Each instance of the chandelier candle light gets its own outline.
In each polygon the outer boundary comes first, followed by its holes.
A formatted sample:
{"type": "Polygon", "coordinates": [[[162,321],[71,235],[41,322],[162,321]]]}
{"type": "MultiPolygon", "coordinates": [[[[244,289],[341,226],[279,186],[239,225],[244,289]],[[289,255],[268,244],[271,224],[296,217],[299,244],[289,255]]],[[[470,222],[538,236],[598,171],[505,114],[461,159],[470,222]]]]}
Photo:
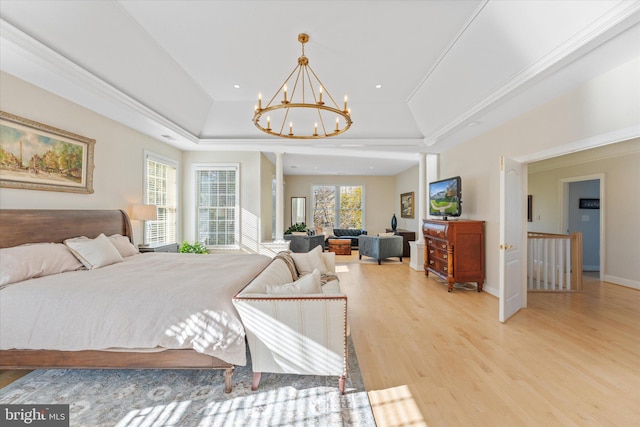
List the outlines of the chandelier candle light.
{"type": "Polygon", "coordinates": [[[298,35],[298,40],[302,46],[302,54],[298,59],[297,65],[264,108],[262,104],[262,93],[258,94],[258,103],[255,107],[253,121],[257,128],[266,133],[277,137],[297,139],[317,139],[339,135],[349,129],[352,124],[350,109],[347,104],[348,96],[344,96],[344,107],[341,109],[309,65],[308,59],[304,54],[304,46],[309,40],[309,36],[303,33],[298,35]],[[329,122],[325,126],[325,121],[333,119],[335,117],[335,129],[331,130],[329,122]],[[276,124],[280,129],[272,129],[272,115],[276,124]],[[266,127],[261,119],[266,113],[266,127]],[[323,100],[323,94],[327,100],[333,105],[326,104],[323,100]],[[287,121],[289,125],[289,132],[284,131],[287,121]],[[295,120],[297,133],[294,133],[293,124],[295,120]]]}

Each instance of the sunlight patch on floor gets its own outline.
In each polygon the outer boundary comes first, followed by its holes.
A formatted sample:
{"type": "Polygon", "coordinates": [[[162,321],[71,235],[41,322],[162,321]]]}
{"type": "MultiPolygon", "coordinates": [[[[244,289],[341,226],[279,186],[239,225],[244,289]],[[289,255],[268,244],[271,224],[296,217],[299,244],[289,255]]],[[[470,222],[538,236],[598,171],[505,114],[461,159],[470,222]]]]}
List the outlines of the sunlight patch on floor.
{"type": "Polygon", "coordinates": [[[368,392],[370,401],[376,422],[378,427],[398,427],[402,426],[423,427],[428,427],[407,385],[400,386],[381,390],[373,390],[368,392]]]}
{"type": "Polygon", "coordinates": [[[336,273],[344,273],[349,272],[349,269],[347,265],[337,265],[335,268],[336,273]]]}

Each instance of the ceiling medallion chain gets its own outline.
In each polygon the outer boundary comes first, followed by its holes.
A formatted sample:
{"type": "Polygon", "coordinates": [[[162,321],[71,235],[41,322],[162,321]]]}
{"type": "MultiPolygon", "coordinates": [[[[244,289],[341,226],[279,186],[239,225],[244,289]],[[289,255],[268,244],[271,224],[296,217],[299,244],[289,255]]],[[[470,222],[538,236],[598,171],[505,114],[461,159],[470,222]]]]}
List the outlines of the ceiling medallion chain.
{"type": "Polygon", "coordinates": [[[345,95],[343,108],[341,109],[309,65],[309,60],[305,55],[304,46],[309,40],[309,36],[303,33],[298,35],[298,40],[302,46],[302,55],[298,58],[297,65],[263,109],[262,102],[262,95],[258,94],[258,103],[255,107],[253,121],[257,128],[266,133],[278,137],[296,139],[317,139],[336,136],[348,130],[352,124],[350,109],[347,105],[347,96],[345,95]]]}

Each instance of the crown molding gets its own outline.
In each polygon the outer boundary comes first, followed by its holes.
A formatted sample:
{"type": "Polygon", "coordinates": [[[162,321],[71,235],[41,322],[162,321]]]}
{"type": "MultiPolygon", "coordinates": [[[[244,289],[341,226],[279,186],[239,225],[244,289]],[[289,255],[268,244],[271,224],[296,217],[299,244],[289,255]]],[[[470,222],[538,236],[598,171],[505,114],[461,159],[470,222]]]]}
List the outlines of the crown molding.
{"type": "Polygon", "coordinates": [[[5,71],[44,89],[126,125],[156,138],[163,134],[170,134],[174,140],[196,144],[200,141],[196,136],[88,71],[17,28],[5,20],[0,18],[0,68],[5,71]],[[145,124],[141,129],[140,122],[145,124]]]}
{"type": "Polygon", "coordinates": [[[445,126],[434,132],[426,139],[425,144],[430,148],[452,134],[474,117],[506,100],[509,95],[524,89],[526,85],[534,85],[550,74],[565,66],[594,48],[640,22],[640,2],[620,2],[594,23],[576,34],[561,45],[551,51],[509,79],[475,104],[453,119],[445,126]]]}

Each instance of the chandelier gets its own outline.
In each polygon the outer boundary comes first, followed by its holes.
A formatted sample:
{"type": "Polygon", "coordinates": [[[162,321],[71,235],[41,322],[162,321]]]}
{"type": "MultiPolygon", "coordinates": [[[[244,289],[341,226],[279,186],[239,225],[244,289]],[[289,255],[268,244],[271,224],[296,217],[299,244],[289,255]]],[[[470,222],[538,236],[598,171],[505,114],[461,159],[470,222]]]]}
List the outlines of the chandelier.
{"type": "Polygon", "coordinates": [[[297,139],[316,139],[336,136],[348,130],[352,124],[350,108],[347,107],[347,96],[345,95],[343,108],[341,109],[309,65],[309,61],[304,52],[304,46],[309,40],[309,36],[303,33],[298,35],[298,40],[302,46],[302,54],[298,59],[297,65],[266,105],[263,107],[261,94],[258,95],[258,103],[255,107],[253,121],[257,128],[268,134],[279,137],[297,139]]]}

